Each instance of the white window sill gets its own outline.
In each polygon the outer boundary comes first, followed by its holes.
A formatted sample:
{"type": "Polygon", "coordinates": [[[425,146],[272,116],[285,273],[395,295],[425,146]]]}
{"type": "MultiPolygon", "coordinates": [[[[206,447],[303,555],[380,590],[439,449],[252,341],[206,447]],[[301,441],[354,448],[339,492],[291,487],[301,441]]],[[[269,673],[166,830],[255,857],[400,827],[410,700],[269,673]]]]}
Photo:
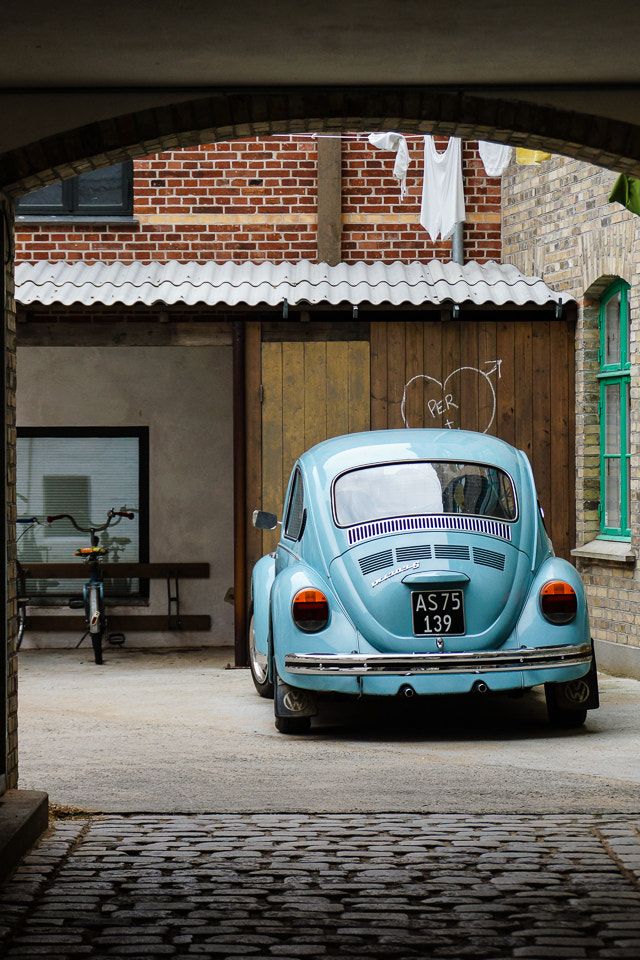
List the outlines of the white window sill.
{"type": "Polygon", "coordinates": [[[572,550],[571,555],[580,559],[592,560],[623,564],[635,564],[637,558],[635,550],[628,541],[623,541],[596,539],[572,550]]]}

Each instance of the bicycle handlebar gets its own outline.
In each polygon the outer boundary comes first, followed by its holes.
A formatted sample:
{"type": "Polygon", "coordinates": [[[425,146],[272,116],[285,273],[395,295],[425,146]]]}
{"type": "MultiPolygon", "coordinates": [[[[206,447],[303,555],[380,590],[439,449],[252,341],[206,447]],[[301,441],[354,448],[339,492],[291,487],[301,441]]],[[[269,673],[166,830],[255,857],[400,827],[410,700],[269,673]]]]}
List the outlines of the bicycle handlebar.
{"type": "Polygon", "coordinates": [[[135,515],[133,512],[123,511],[116,511],[109,509],[107,516],[107,521],[103,525],[86,528],[82,528],[70,514],[63,514],[46,517],[47,523],[51,523],[61,519],[68,519],[78,531],[92,534],[97,531],[105,530],[111,523],[114,517],[122,517],[133,520],[135,515]]]}

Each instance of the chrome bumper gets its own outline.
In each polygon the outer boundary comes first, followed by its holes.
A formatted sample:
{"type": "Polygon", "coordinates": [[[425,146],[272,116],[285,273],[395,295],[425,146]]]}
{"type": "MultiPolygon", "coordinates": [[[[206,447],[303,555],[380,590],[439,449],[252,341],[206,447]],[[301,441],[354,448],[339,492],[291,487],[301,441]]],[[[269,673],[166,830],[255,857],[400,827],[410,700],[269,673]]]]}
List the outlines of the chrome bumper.
{"type": "Polygon", "coordinates": [[[390,675],[415,676],[432,674],[498,672],[549,669],[559,669],[565,667],[592,663],[592,649],[590,644],[556,646],[543,648],[453,653],[413,654],[289,654],[285,656],[285,668],[290,674],[309,675],[340,675],[345,676],[390,675]]]}

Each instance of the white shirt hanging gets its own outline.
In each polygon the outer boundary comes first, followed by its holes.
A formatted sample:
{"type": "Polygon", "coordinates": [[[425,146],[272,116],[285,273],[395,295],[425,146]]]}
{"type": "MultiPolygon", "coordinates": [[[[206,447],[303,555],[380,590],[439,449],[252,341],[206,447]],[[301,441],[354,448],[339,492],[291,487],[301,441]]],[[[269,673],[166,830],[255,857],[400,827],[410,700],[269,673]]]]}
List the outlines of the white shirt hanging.
{"type": "Polygon", "coordinates": [[[371,133],[368,138],[370,143],[374,146],[381,149],[396,152],[396,159],[394,164],[393,173],[394,178],[399,181],[400,187],[400,199],[403,200],[406,190],[406,177],[408,166],[410,161],[407,143],[405,137],[399,133],[391,132],[386,133],[371,133]]]}
{"type": "Polygon", "coordinates": [[[436,242],[439,233],[443,241],[450,238],[454,232],[455,224],[465,220],[465,212],[461,155],[461,140],[457,138],[450,138],[445,151],[440,154],[436,149],[433,136],[425,136],[423,189],[420,216],[420,223],[428,232],[432,242],[436,242]]]}
{"type": "Polygon", "coordinates": [[[483,163],[487,176],[492,177],[498,177],[502,175],[510,162],[513,148],[511,146],[485,141],[479,141],[479,153],[483,163]]]}

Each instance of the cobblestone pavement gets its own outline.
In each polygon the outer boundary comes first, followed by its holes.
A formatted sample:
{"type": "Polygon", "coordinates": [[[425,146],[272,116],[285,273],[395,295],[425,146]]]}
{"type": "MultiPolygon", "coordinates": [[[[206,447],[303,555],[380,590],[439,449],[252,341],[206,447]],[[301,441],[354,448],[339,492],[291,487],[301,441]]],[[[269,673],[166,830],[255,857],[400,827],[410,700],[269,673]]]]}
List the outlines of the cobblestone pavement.
{"type": "Polygon", "coordinates": [[[545,815],[523,816],[417,815],[419,814],[109,815],[57,821],[0,892],[0,956],[9,960],[40,958],[255,958],[459,958],[637,958],[640,954],[640,816],[545,815]]]}

